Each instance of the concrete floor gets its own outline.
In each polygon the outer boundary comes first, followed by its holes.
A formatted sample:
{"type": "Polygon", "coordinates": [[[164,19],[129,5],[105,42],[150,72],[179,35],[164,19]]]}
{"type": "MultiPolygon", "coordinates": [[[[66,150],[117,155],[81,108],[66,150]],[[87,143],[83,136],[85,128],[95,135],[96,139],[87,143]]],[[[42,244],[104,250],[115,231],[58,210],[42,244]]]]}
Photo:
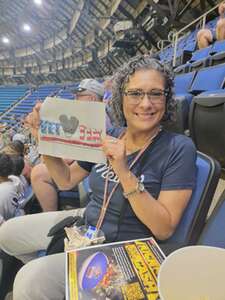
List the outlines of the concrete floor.
{"type": "Polygon", "coordinates": [[[209,210],[208,214],[208,218],[209,217],[214,208],[218,201],[220,197],[220,196],[225,189],[225,172],[222,172],[222,174],[217,186],[212,202],[212,203],[209,210]]]}

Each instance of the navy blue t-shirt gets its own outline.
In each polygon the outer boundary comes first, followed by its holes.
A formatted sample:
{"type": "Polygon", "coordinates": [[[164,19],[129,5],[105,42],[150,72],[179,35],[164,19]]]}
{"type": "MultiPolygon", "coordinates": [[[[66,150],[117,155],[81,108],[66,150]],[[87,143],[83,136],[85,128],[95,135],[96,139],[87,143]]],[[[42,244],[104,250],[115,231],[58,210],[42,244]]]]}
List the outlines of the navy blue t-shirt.
{"type": "MultiPolygon", "coordinates": [[[[138,160],[131,170],[136,176],[137,169],[140,175],[139,178],[144,184],[146,190],[156,199],[157,199],[161,190],[166,190],[193,189],[195,185],[196,173],[196,149],[191,139],[183,135],[172,133],[162,130],[154,141],[150,146],[149,155],[141,171],[138,168],[140,160],[138,160]]],[[[128,201],[123,195],[123,189],[119,184],[111,199],[101,228],[105,234],[107,241],[135,239],[148,237],[152,235],[151,231],[137,218],[128,201]],[[118,226],[120,216],[120,212],[125,200],[128,204],[126,207],[123,218],[120,224],[119,233],[118,226]]],[[[85,215],[87,223],[95,226],[98,220],[103,200],[105,179],[109,167],[104,164],[96,164],[78,161],[78,163],[81,167],[90,172],[89,179],[90,188],[92,189],[91,199],[86,208],[85,215]]],[[[113,187],[118,181],[118,177],[111,169],[109,174],[108,195],[113,187]]],[[[118,128],[110,129],[109,135],[117,137],[123,129],[118,128]]],[[[127,155],[128,166],[131,163],[138,152],[127,155]]]]}

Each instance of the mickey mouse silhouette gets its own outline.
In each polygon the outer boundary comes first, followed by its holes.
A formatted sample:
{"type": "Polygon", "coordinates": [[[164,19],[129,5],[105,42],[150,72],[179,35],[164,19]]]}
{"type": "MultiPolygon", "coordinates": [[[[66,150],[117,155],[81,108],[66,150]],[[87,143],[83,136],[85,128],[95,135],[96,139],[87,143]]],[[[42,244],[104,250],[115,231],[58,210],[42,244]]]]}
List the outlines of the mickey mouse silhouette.
{"type": "Polygon", "coordinates": [[[79,120],[74,116],[71,116],[70,119],[67,115],[63,114],[59,116],[59,120],[64,132],[66,136],[72,136],[76,131],[79,124],[79,120]]]}

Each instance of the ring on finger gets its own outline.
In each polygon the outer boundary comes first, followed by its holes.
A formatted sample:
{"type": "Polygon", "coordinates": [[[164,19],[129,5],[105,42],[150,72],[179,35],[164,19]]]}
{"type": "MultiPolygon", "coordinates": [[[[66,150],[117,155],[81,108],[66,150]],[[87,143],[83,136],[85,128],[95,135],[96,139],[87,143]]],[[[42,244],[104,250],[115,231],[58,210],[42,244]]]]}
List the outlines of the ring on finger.
{"type": "Polygon", "coordinates": [[[111,143],[116,144],[117,142],[117,140],[115,139],[111,139],[110,141],[111,143]]]}

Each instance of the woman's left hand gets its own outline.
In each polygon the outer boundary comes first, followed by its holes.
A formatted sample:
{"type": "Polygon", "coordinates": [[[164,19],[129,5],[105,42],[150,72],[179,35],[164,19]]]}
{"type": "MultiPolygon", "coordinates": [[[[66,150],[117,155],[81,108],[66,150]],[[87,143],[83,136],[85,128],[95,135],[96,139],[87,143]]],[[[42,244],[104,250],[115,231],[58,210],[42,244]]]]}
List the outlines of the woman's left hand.
{"type": "Polygon", "coordinates": [[[129,169],[127,163],[126,154],[126,150],[124,140],[118,139],[114,137],[110,136],[107,135],[103,140],[102,147],[107,159],[109,160],[109,162],[117,176],[120,176],[120,173],[129,171],[129,169]]]}

